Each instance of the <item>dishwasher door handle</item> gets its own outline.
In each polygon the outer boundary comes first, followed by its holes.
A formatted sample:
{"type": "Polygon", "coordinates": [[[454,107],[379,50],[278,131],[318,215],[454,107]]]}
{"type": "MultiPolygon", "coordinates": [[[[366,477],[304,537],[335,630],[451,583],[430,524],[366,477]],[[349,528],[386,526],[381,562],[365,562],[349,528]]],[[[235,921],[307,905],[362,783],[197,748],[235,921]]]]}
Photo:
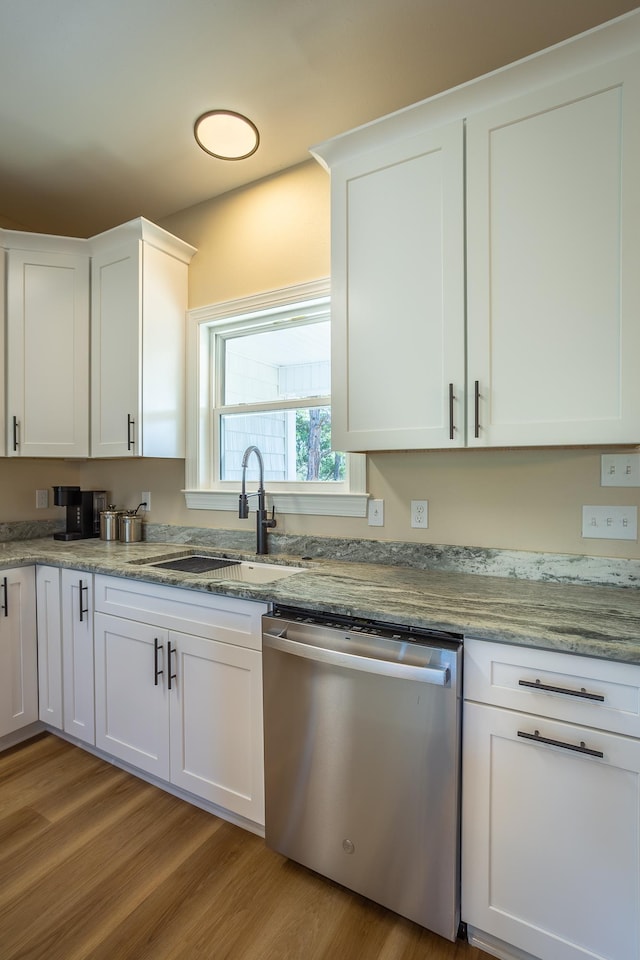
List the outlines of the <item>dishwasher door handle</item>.
{"type": "Polygon", "coordinates": [[[293,641],[286,638],[286,628],[276,634],[265,632],[263,636],[263,646],[317,662],[343,667],[369,673],[414,680],[439,686],[447,686],[450,681],[450,671],[448,666],[431,666],[427,667],[373,658],[293,641]]]}

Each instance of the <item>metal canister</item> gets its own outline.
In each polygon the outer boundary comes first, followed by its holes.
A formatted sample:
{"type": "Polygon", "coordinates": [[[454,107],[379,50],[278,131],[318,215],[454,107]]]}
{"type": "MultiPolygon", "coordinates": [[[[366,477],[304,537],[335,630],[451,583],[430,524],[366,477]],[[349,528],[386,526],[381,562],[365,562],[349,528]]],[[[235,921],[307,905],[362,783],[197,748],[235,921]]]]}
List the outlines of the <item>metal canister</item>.
{"type": "Polygon", "coordinates": [[[124,511],[119,518],[119,541],[128,543],[141,541],[142,537],[142,518],[132,511],[124,511]]]}
{"type": "Polygon", "coordinates": [[[117,540],[119,536],[119,520],[123,511],[118,509],[113,504],[109,504],[106,510],[100,512],[100,538],[107,541],[117,540]]]}

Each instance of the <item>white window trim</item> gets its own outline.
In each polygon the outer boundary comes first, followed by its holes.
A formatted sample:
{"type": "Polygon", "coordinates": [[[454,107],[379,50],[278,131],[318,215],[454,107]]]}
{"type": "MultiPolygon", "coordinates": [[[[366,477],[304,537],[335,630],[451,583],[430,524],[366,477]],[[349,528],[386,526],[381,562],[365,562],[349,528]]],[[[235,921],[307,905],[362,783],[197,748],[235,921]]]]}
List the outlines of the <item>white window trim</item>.
{"type": "MultiPolygon", "coordinates": [[[[237,511],[239,490],[231,489],[231,484],[216,482],[212,476],[212,421],[210,328],[217,324],[227,324],[233,317],[261,311],[278,310],[289,305],[329,297],[330,280],[325,279],[263,293],[245,298],[201,307],[187,312],[187,344],[186,453],[184,497],[188,509],[237,511]]],[[[280,483],[266,487],[269,506],[275,506],[276,513],[327,516],[366,517],[369,496],[366,490],[366,456],[362,454],[347,454],[348,491],[332,492],[323,484],[308,484],[306,489],[283,490],[280,483]]]]}

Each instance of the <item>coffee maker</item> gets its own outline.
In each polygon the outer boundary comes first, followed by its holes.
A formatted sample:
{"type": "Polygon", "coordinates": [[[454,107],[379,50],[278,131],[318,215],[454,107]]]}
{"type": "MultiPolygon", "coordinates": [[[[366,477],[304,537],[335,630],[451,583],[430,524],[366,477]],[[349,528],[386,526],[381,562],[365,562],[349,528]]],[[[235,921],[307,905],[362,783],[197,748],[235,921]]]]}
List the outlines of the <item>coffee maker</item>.
{"type": "Polygon", "coordinates": [[[66,507],[66,530],[54,533],[52,538],[66,541],[98,537],[100,533],[100,512],[106,510],[107,504],[107,491],[81,490],[79,486],[53,486],[54,496],[54,505],[66,507]]]}

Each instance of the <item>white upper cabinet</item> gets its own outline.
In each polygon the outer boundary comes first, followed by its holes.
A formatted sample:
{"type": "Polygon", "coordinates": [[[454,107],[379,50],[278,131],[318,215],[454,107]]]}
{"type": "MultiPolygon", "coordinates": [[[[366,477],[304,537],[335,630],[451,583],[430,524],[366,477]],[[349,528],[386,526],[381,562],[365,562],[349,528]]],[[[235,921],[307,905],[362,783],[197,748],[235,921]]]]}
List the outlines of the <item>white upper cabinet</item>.
{"type": "Polygon", "coordinates": [[[5,242],[9,247],[7,252],[6,399],[6,443],[8,456],[51,457],[87,457],[89,450],[88,396],[89,392],[89,256],[83,241],[6,231],[5,242]]]}
{"type": "Polygon", "coordinates": [[[141,456],[175,458],[184,457],[185,325],[187,298],[188,265],[196,249],[143,219],[138,219],[92,238],[91,307],[92,358],[91,369],[91,457],[141,456]]]}
{"type": "Polygon", "coordinates": [[[457,445],[464,443],[464,275],[463,124],[458,122],[439,130],[421,133],[402,142],[385,145],[364,156],[358,156],[332,170],[332,431],[334,448],[354,451],[457,445]]]}
{"type": "Polygon", "coordinates": [[[467,170],[469,443],[473,445],[600,444],[637,442],[640,438],[640,379],[636,371],[640,351],[640,288],[638,284],[640,187],[640,59],[636,56],[605,65],[473,116],[467,121],[467,170]]]}
{"type": "Polygon", "coordinates": [[[556,47],[321,144],[311,152],[331,171],[332,195],[333,447],[350,451],[478,445],[619,444],[640,442],[640,380],[634,368],[640,355],[640,125],[640,15],[638,11],[556,47]]]}

